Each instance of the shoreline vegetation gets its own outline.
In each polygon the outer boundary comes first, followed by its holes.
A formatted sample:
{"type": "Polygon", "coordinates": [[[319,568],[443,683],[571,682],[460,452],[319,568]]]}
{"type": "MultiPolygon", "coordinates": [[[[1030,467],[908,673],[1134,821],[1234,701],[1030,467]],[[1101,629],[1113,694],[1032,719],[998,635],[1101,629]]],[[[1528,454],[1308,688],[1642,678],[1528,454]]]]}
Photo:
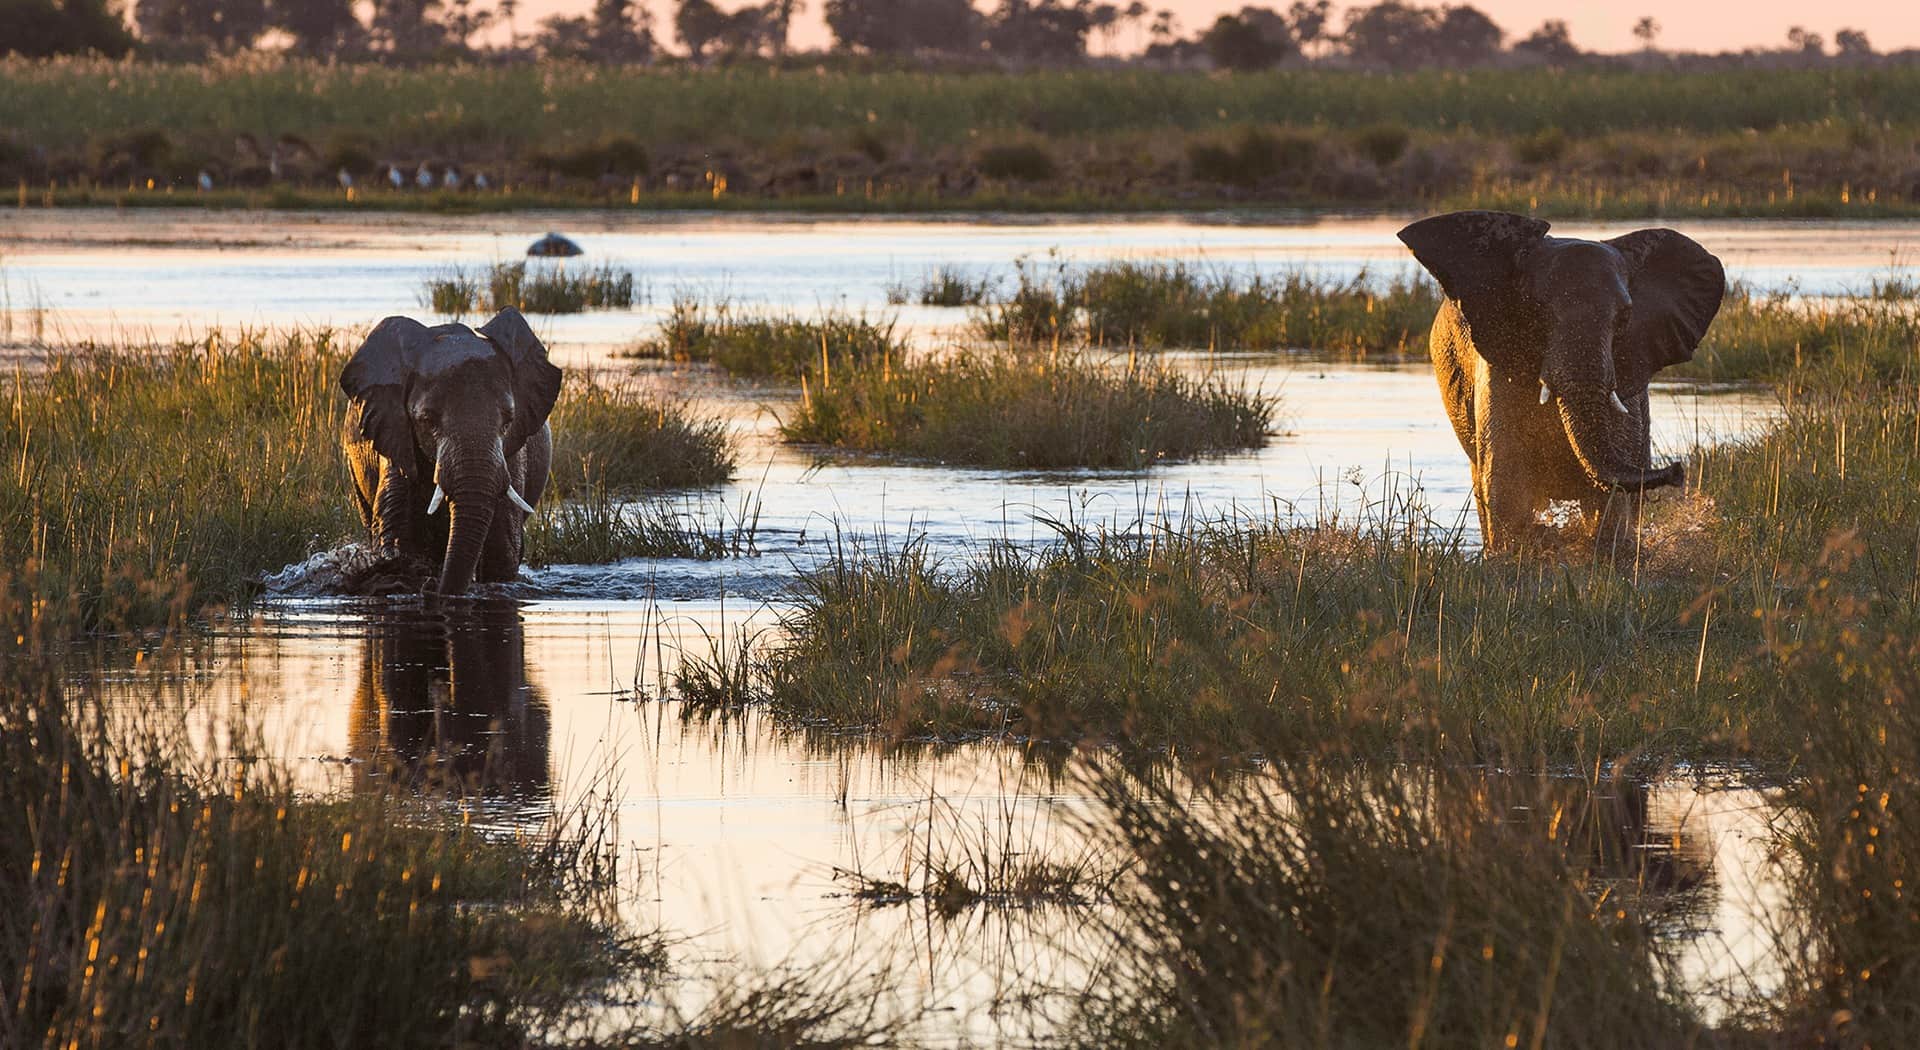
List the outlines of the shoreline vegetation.
{"type": "Polygon", "coordinates": [[[1920,65],[1748,70],[1476,68],[1388,73],[1322,68],[1229,73],[1123,68],[945,72],[742,66],[703,70],[573,64],[396,68],[280,60],[188,66],[0,59],[10,90],[0,107],[0,185],[18,206],[349,208],[462,212],[547,208],[625,208],[831,212],[1246,210],[1432,211],[1472,205],[1579,218],[1920,216],[1920,172],[1910,148],[1920,117],[1920,65]],[[397,118],[383,102],[397,96],[419,103],[397,118]]]}
{"type": "MultiPolygon", "coordinates": [[[[0,561],[13,568],[0,587],[19,601],[46,605],[41,622],[112,631],[175,625],[248,601],[257,593],[261,576],[364,535],[348,494],[341,440],[345,403],[336,381],[352,345],[343,332],[315,331],[211,333],[199,341],[158,347],[112,346],[50,351],[42,365],[10,376],[0,417],[0,441],[20,452],[0,477],[0,561]]],[[[727,425],[636,386],[570,375],[555,410],[554,499],[578,499],[600,511],[541,532],[539,540],[580,549],[631,551],[641,546],[632,536],[667,538],[669,524],[695,519],[655,515],[625,542],[589,541],[590,534],[615,535],[618,505],[651,490],[714,486],[731,477],[736,457],[727,425]]],[[[711,546],[705,537],[673,537],[666,549],[711,546]]]]}
{"type": "Polygon", "coordinates": [[[1816,612],[1836,609],[1824,590],[1855,596],[1865,630],[1890,630],[1915,616],[1920,576],[1911,530],[1920,478],[1915,442],[1920,329],[1908,302],[1857,297],[1832,303],[1762,304],[1736,333],[1744,349],[1705,367],[1773,381],[1785,416],[1772,430],[1736,445],[1694,449],[1686,492],[1653,503],[1641,551],[1622,569],[1554,559],[1484,559],[1462,545],[1461,526],[1435,522],[1417,492],[1385,490],[1359,513],[1298,527],[1280,513],[1130,526],[1057,522],[1058,542],[1038,549],[989,543],[971,556],[939,563],[919,547],[847,543],[805,580],[772,651],[744,677],[724,650],[684,670],[686,692],[714,708],[762,705],[795,726],[859,726],[905,740],[1009,734],[1034,741],[1097,739],[1200,755],[1240,754],[1259,743],[1339,738],[1385,745],[1404,723],[1430,727],[1421,753],[1486,762],[1494,745],[1563,762],[1589,749],[1689,758],[1791,757],[1800,721],[1783,710],[1798,688],[1768,671],[1795,655],[1790,640],[1816,612]]]}

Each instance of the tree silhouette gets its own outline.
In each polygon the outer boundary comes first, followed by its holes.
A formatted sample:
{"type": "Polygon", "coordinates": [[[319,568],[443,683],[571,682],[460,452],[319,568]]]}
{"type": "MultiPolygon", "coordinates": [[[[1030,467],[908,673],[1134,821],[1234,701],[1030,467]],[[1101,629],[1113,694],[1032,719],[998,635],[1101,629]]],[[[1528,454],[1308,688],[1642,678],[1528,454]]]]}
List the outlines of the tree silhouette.
{"type": "Polygon", "coordinates": [[[394,54],[410,56],[430,55],[445,48],[450,43],[448,27],[440,21],[440,0],[373,0],[372,35],[375,41],[394,54]]]}
{"type": "Polygon", "coordinates": [[[0,53],[12,51],[26,57],[47,57],[55,55],[97,52],[114,57],[125,55],[133,48],[135,40],[115,11],[108,9],[107,0],[65,0],[64,4],[49,0],[0,0],[0,44],[0,53]]]}
{"type": "Polygon", "coordinates": [[[967,0],[827,0],[824,8],[825,20],[839,48],[885,54],[908,54],[916,52],[963,52],[977,50],[983,26],[981,16],[967,0]]]}
{"type": "Polygon", "coordinates": [[[1363,62],[1395,68],[1411,68],[1424,64],[1440,19],[1436,11],[1412,6],[1397,0],[1385,0],[1370,7],[1359,7],[1348,10],[1342,41],[1351,55],[1363,62]]]}
{"type": "Polygon", "coordinates": [[[270,16],[272,24],[288,33],[293,38],[295,50],[311,56],[330,56],[358,47],[364,42],[365,30],[354,15],[352,0],[273,0],[270,16]]]}
{"type": "Polygon", "coordinates": [[[1857,29],[1846,28],[1836,31],[1834,41],[1840,55],[1848,57],[1865,57],[1873,54],[1873,48],[1865,32],[1857,29]]]}
{"type": "Polygon", "coordinates": [[[1446,7],[1430,36],[1430,55],[1437,64],[1459,67],[1473,66],[1493,60],[1501,53],[1505,33],[1488,15],[1469,5],[1446,7]]]}
{"type": "Polygon", "coordinates": [[[674,19],[675,32],[695,60],[704,58],[709,46],[718,41],[728,28],[729,16],[722,12],[709,0],[680,0],[674,19]]]}
{"type": "Polygon", "coordinates": [[[1544,22],[1531,34],[1514,45],[1514,52],[1535,56],[1550,65],[1559,66],[1572,64],[1583,58],[1583,52],[1573,43],[1568,25],[1564,20],[1551,19],[1544,22]]]}
{"type": "Polygon", "coordinates": [[[644,61],[651,56],[654,44],[651,26],[651,12],[643,5],[631,0],[595,0],[587,41],[591,56],[601,61],[626,63],[644,61]]]}
{"type": "Polygon", "coordinates": [[[1071,62],[1085,57],[1086,37],[1093,26],[1092,4],[1085,0],[1078,0],[1070,5],[1059,0],[1002,0],[1001,5],[989,19],[986,32],[987,47],[996,55],[1042,62],[1071,62]]]}
{"type": "Polygon", "coordinates": [[[1293,36],[1303,51],[1316,43],[1325,42],[1328,38],[1327,30],[1331,16],[1331,0],[1297,0],[1288,8],[1287,19],[1293,36]]]}
{"type": "Polygon", "coordinates": [[[1217,67],[1241,70],[1269,69],[1299,52],[1285,18],[1272,10],[1246,6],[1236,15],[1220,15],[1199,41],[1217,67]]]}
{"type": "Polygon", "coordinates": [[[1824,54],[1824,40],[1821,34],[1810,32],[1799,26],[1790,27],[1787,35],[1789,43],[1804,54],[1817,56],[1824,54]]]}
{"type": "Polygon", "coordinates": [[[1635,24],[1632,30],[1633,34],[1641,43],[1644,50],[1653,51],[1662,27],[1652,16],[1643,16],[1635,24]]]}
{"type": "Polygon", "coordinates": [[[269,25],[266,0],[140,0],[136,10],[136,24],[142,37],[152,41],[194,45],[224,50],[240,49],[249,46],[269,25]]]}

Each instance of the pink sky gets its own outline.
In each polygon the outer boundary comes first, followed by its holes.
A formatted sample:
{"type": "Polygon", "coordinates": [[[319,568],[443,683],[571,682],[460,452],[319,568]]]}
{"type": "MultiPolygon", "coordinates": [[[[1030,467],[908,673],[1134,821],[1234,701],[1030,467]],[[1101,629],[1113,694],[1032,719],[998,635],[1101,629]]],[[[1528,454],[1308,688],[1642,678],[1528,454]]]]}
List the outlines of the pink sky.
{"type": "MultiPolygon", "coordinates": [[[[1639,16],[1651,13],[1663,26],[1660,45],[1671,49],[1712,51],[1783,45],[1788,27],[1801,25],[1831,41],[1837,28],[1864,29],[1878,51],[1920,47],[1920,0],[1858,0],[1827,5],[1811,4],[1804,0],[1720,0],[1678,3],[1649,0],[1473,0],[1513,35],[1524,35],[1547,17],[1567,20],[1577,43],[1590,50],[1619,51],[1638,47],[1630,29],[1639,16]]],[[[1187,34],[1221,13],[1240,9],[1248,0],[1148,0],[1151,6],[1175,9],[1187,34]]],[[[592,0],[524,0],[517,20],[522,29],[530,28],[538,18],[551,13],[585,14],[592,0]]],[[[819,16],[825,0],[807,0],[807,11],[795,28],[795,45],[815,48],[829,41],[819,16]]],[[[673,0],[646,0],[667,26],[673,0]]],[[[1138,44],[1128,30],[1115,43],[1124,50],[1135,50],[1138,44]]],[[[741,0],[715,0],[726,10],[739,6],[741,0]]],[[[1286,7],[1284,0],[1266,0],[1258,6],[1286,7]]],[[[1336,23],[1347,5],[1336,3],[1336,23]]],[[[976,0],[976,6],[989,7],[993,4],[976,0]]]]}

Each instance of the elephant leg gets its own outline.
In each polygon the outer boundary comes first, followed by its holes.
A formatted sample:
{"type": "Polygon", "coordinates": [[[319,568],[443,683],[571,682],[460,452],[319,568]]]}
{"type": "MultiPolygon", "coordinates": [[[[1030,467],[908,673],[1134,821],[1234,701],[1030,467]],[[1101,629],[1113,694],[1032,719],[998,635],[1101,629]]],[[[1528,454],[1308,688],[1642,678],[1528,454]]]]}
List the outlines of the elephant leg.
{"type": "Polygon", "coordinates": [[[372,528],[374,543],[383,551],[421,557],[426,555],[415,505],[418,501],[414,483],[390,461],[381,461],[378,488],[372,507],[372,528]]]}

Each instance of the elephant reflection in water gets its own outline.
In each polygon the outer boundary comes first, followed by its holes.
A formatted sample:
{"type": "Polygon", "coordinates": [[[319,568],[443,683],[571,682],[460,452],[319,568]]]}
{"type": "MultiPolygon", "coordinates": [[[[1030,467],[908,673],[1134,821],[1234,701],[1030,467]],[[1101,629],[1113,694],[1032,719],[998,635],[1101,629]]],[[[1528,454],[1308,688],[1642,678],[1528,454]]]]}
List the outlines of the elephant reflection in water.
{"type": "Polygon", "coordinates": [[[447,788],[543,796],[549,784],[549,715],[546,703],[527,680],[523,629],[518,606],[507,600],[491,600],[429,611],[392,609],[375,612],[349,726],[358,786],[367,787],[404,778],[447,788]]]}

